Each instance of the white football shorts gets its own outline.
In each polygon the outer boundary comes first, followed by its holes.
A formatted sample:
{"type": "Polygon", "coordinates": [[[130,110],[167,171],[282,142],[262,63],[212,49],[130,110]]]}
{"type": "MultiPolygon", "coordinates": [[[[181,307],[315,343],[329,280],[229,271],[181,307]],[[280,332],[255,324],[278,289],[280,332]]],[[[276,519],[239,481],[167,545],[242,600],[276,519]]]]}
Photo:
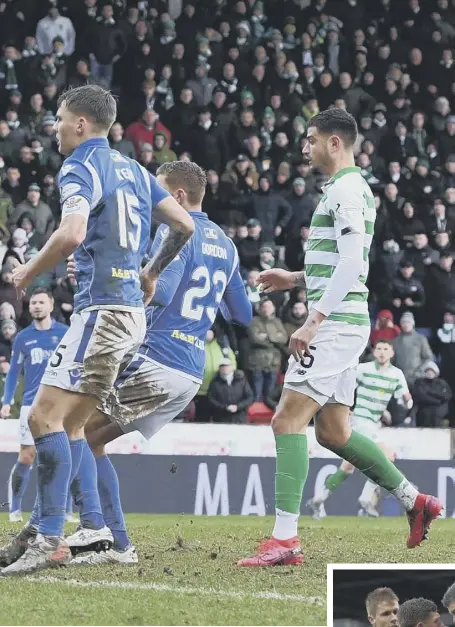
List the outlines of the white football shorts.
{"type": "Polygon", "coordinates": [[[311,343],[311,353],[298,363],[291,355],[284,381],[284,387],[311,397],[322,407],[327,403],[337,403],[349,406],[353,406],[356,383],[356,372],[360,357],[366,348],[371,330],[369,326],[356,325],[326,320],[321,325],[311,343]]]}
{"type": "Polygon", "coordinates": [[[41,383],[74,392],[93,395],[101,401],[107,398],[119,374],[130,362],[143,340],[146,328],[145,312],[142,308],[132,311],[104,309],[84,310],[71,316],[70,327],[49,361],[41,383]]]}

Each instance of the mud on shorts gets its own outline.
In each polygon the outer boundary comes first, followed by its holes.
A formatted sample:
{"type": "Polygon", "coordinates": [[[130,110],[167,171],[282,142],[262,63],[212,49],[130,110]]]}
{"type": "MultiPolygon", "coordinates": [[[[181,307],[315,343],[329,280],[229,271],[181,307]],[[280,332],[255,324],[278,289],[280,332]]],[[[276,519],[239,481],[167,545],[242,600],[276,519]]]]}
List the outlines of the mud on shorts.
{"type": "Polygon", "coordinates": [[[359,359],[366,347],[370,334],[370,327],[325,320],[321,325],[311,343],[310,354],[298,362],[291,356],[289,361],[283,387],[306,395],[315,400],[321,407],[328,403],[338,403],[349,406],[353,406],[356,383],[356,376],[359,359]]]}
{"type": "Polygon", "coordinates": [[[107,398],[118,376],[126,367],[143,341],[146,328],[145,312],[142,308],[132,311],[107,309],[85,310],[72,314],[70,327],[49,361],[42,380],[44,384],[79,393],[93,395],[101,401],[107,398]]]}
{"type": "Polygon", "coordinates": [[[137,353],[129,365],[120,375],[107,399],[97,408],[107,416],[111,422],[115,423],[126,433],[133,431],[138,431],[148,440],[164,426],[171,421],[185,408],[198,392],[200,384],[173,369],[167,368],[150,359],[141,353],[137,353]]]}

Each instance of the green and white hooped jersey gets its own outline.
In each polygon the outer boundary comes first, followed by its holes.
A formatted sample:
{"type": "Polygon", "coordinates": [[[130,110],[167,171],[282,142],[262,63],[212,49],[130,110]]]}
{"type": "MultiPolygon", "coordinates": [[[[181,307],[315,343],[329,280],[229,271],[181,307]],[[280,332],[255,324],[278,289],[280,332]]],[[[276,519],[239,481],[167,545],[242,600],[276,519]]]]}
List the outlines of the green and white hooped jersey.
{"type": "Polygon", "coordinates": [[[305,259],[305,273],[307,288],[308,308],[310,309],[321,299],[339,260],[337,239],[343,235],[352,231],[363,234],[364,238],[363,252],[364,266],[359,277],[339,306],[328,316],[328,320],[337,321],[350,324],[370,326],[367,301],[369,292],[365,284],[369,270],[368,257],[373,236],[376,213],[373,195],[369,186],[360,174],[360,167],[346,167],[336,174],[322,187],[323,195],[312,217],[305,259]]]}
{"type": "Polygon", "coordinates": [[[402,397],[405,393],[409,392],[408,386],[403,372],[398,368],[391,365],[385,370],[381,371],[379,365],[375,361],[359,364],[357,371],[357,381],[356,400],[354,408],[352,412],[355,417],[362,418],[378,423],[390,400],[394,395],[397,399],[402,397]]]}

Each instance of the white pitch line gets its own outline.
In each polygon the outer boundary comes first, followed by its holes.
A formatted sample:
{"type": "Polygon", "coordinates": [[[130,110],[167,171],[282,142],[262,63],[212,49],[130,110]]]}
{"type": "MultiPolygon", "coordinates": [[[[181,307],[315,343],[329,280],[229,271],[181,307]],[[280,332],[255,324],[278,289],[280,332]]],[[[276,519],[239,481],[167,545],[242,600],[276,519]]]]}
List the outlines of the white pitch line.
{"type": "Polygon", "coordinates": [[[164,584],[154,583],[141,583],[108,581],[104,580],[100,581],[82,581],[75,579],[62,579],[50,576],[39,576],[37,577],[27,577],[26,581],[41,583],[62,584],[70,587],[120,589],[141,590],[179,594],[194,594],[204,596],[208,596],[241,599],[255,598],[260,599],[278,600],[302,602],[315,605],[324,605],[322,598],[290,594],[284,594],[273,592],[256,592],[248,593],[236,591],[217,590],[213,588],[199,588],[176,586],[176,587],[164,584]]]}

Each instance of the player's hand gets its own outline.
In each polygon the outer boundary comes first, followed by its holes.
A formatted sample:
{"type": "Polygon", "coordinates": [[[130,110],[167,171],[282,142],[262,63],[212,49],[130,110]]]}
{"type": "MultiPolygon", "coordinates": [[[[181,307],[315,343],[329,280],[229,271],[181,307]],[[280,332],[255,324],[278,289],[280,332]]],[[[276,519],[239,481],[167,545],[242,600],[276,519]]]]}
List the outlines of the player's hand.
{"type": "Polygon", "coordinates": [[[67,275],[69,279],[71,279],[75,280],[76,263],[75,262],[74,255],[70,255],[67,260],[67,275]]]}
{"type": "Polygon", "coordinates": [[[260,273],[257,279],[256,284],[263,293],[267,294],[279,290],[285,290],[295,288],[295,279],[292,273],[283,269],[270,269],[272,270],[267,270],[260,273]]]}
{"type": "Polygon", "coordinates": [[[149,305],[156,291],[157,278],[151,278],[148,273],[140,273],[141,282],[141,286],[144,293],[143,301],[146,306],[149,305]]]}
{"type": "Polygon", "coordinates": [[[13,269],[13,283],[16,289],[18,300],[24,297],[26,292],[26,288],[31,284],[31,280],[28,276],[27,269],[27,265],[20,264],[13,269]]]}
{"type": "Polygon", "coordinates": [[[391,425],[392,423],[392,418],[391,414],[388,410],[384,410],[381,420],[383,423],[387,425],[391,425]]]}
{"type": "Polygon", "coordinates": [[[306,356],[311,355],[310,345],[318,330],[321,323],[325,318],[320,312],[313,310],[310,314],[303,326],[298,329],[291,335],[289,343],[289,348],[296,361],[299,361],[306,356]]]}
{"type": "Polygon", "coordinates": [[[6,404],[2,406],[2,407],[0,410],[0,418],[5,419],[9,417],[10,415],[10,405],[6,404]]]}

